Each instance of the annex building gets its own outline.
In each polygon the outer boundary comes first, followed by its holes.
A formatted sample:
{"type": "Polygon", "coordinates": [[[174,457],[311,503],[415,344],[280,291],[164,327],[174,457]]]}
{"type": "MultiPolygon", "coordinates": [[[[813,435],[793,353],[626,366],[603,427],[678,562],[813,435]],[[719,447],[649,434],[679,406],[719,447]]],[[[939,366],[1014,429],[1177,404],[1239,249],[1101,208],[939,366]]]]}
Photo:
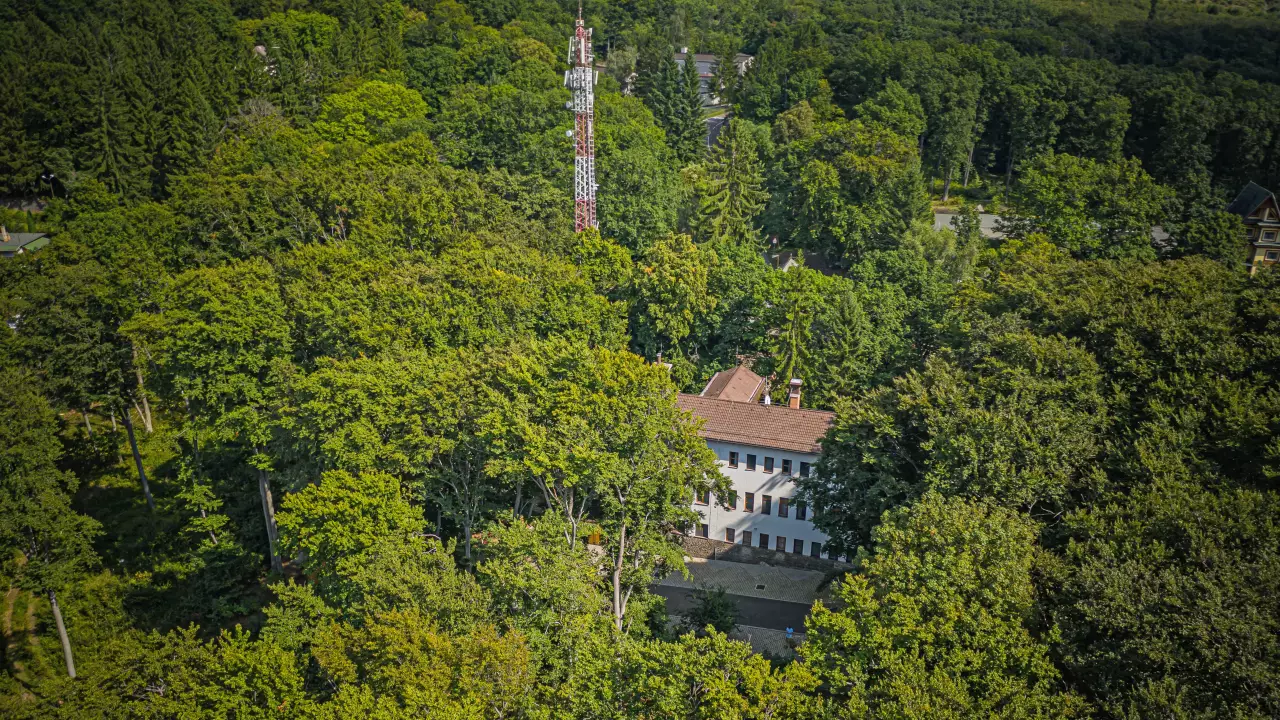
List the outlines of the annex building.
{"type": "Polygon", "coordinates": [[[743,366],[715,374],[700,394],[678,394],[677,405],[705,422],[700,433],[717,456],[723,472],[730,481],[737,497],[729,499],[729,510],[717,505],[710,493],[693,498],[693,506],[703,520],[690,534],[718,541],[825,559],[827,537],[813,526],[811,510],[795,498],[795,478],[810,474],[820,452],[820,441],[834,421],[834,412],[800,409],[801,380],[791,380],[788,405],[769,405],[765,379],[743,366]]]}

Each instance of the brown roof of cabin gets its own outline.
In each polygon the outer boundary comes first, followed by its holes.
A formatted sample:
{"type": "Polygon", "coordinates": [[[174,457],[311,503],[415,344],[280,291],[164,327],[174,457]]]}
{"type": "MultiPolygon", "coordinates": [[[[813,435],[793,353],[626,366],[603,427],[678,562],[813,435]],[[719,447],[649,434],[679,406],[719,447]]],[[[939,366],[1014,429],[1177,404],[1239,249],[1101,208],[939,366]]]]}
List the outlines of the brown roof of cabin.
{"type": "Polygon", "coordinates": [[[763,405],[751,402],[736,402],[681,393],[677,397],[677,406],[706,421],[698,434],[706,439],[795,452],[816,453],[820,451],[819,442],[833,423],[835,415],[828,411],[798,409],[777,405],[763,405]]]}
{"type": "Polygon", "coordinates": [[[737,367],[716,373],[710,380],[700,395],[702,397],[740,402],[753,402],[757,401],[763,388],[764,379],[747,368],[742,366],[737,367]]]}

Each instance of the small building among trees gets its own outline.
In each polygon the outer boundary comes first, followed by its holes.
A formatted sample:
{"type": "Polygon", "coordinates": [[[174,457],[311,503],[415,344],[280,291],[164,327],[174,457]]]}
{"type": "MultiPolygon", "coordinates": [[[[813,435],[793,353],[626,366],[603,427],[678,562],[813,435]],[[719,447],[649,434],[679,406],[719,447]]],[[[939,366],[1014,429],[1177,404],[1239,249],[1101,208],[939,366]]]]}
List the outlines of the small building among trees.
{"type": "Polygon", "coordinates": [[[32,252],[46,246],[50,241],[47,234],[35,232],[25,233],[10,233],[4,228],[0,226],[0,258],[10,258],[23,253],[32,252]]]}
{"type": "Polygon", "coordinates": [[[1274,193],[1251,181],[1227,208],[1227,211],[1239,215],[1245,224],[1247,238],[1250,246],[1248,263],[1251,273],[1256,272],[1259,267],[1280,263],[1280,206],[1274,193]]]}

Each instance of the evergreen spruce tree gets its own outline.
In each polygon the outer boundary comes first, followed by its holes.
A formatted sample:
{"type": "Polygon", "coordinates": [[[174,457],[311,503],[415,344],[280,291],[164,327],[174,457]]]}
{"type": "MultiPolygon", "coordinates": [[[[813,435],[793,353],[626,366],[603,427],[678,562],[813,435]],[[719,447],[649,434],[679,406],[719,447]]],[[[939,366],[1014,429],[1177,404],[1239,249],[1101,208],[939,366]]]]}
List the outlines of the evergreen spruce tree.
{"type": "Polygon", "coordinates": [[[673,124],[668,130],[668,140],[680,160],[685,163],[696,161],[702,152],[705,143],[706,129],[702,108],[702,97],[700,91],[701,80],[692,51],[686,57],[680,76],[678,88],[679,93],[675,98],[673,124]]]}
{"type": "Polygon", "coordinates": [[[701,209],[702,219],[701,225],[709,234],[711,240],[746,243],[756,243],[760,233],[754,224],[755,218],[761,213],[768,199],[768,194],[763,188],[763,164],[758,153],[756,139],[744,121],[734,118],[727,123],[711,153],[707,169],[706,190],[703,196],[701,209]]]}
{"type": "Polygon", "coordinates": [[[670,46],[663,43],[650,43],[641,51],[641,59],[637,67],[636,92],[653,114],[657,124],[667,132],[669,144],[672,144],[673,128],[677,125],[680,97],[680,73],[670,46]]]}

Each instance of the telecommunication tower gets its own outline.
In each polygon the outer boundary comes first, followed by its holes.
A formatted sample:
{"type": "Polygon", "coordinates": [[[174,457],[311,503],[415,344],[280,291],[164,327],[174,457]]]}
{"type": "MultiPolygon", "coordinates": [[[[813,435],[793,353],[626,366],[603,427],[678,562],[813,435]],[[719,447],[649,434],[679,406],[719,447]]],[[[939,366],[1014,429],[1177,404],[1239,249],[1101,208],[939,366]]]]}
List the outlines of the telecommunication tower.
{"type": "Polygon", "coordinates": [[[596,82],[591,41],[592,30],[584,27],[581,4],[579,4],[579,14],[575,24],[575,32],[569,43],[568,61],[571,68],[565,73],[565,84],[572,92],[572,101],[566,105],[575,112],[575,128],[571,133],[575,141],[575,231],[580,232],[589,228],[598,228],[596,213],[596,187],[594,161],[594,86],[596,82]]]}

